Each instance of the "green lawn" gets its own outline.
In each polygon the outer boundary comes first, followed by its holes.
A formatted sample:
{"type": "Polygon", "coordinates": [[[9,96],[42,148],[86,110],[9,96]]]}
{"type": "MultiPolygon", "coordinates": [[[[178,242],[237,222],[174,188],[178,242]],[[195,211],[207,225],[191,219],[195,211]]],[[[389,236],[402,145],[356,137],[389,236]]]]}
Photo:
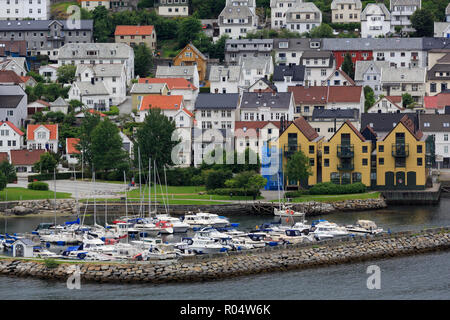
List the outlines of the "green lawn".
{"type": "MultiPolygon", "coordinates": [[[[225,204],[229,204],[229,202],[215,201],[209,201],[200,199],[198,200],[194,199],[186,200],[180,200],[174,199],[176,200],[169,199],[169,205],[175,205],[179,204],[184,205],[210,205],[225,204]]],[[[117,202],[121,202],[123,200],[116,198],[110,198],[108,199],[96,199],[97,203],[101,202],[102,204],[106,201],[109,203],[117,202]]],[[[92,204],[93,203],[93,199],[80,199],[79,201],[83,203],[84,203],[88,202],[92,204]]],[[[129,202],[132,202],[134,206],[135,205],[139,203],[139,199],[135,198],[137,199],[131,199],[133,200],[129,202]]],[[[158,202],[159,200],[159,204],[162,205],[164,204],[161,198],[157,199],[158,202]]]]}
{"type": "Polygon", "coordinates": [[[173,39],[168,39],[170,40],[160,40],[158,44],[158,49],[157,51],[161,53],[161,57],[164,58],[173,58],[182,50],[179,48],[179,44],[178,41],[173,39]]]}
{"type": "MultiPolygon", "coordinates": [[[[25,188],[15,187],[9,187],[11,188],[6,188],[0,192],[0,201],[6,201],[29,200],[50,199],[54,199],[54,191],[48,191],[30,190],[25,188]]],[[[58,199],[71,198],[71,194],[67,193],[57,192],[55,197],[58,199]]]]}
{"type": "Polygon", "coordinates": [[[67,18],[69,15],[67,12],[67,8],[73,5],[78,6],[80,5],[76,2],[78,1],[71,1],[67,2],[59,3],[51,5],[51,13],[54,18],[63,19],[67,18]]]}
{"type": "MultiPolygon", "coordinates": [[[[380,192],[370,192],[366,193],[353,194],[333,195],[304,195],[300,197],[291,199],[293,203],[313,201],[324,202],[333,202],[349,200],[364,199],[378,199],[380,196],[380,192]]],[[[276,200],[272,202],[277,202],[276,200]]]]}

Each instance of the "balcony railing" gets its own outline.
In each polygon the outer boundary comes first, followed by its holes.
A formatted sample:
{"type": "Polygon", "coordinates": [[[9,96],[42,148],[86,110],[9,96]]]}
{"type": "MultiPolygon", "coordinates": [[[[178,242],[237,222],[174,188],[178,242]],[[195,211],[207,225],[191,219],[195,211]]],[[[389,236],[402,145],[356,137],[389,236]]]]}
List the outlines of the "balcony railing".
{"type": "Polygon", "coordinates": [[[300,146],[298,145],[285,145],[284,148],[284,155],[285,157],[289,157],[293,154],[301,150],[300,146]]]}
{"type": "Polygon", "coordinates": [[[340,158],[352,158],[354,155],[354,146],[352,145],[338,145],[337,148],[337,156],[340,158]]]}
{"type": "Polygon", "coordinates": [[[392,156],[395,157],[408,157],[409,155],[409,144],[401,144],[396,143],[398,144],[392,144],[392,156]]]}
{"type": "Polygon", "coordinates": [[[338,165],[337,169],[340,171],[350,171],[354,170],[354,165],[353,161],[351,162],[342,162],[338,165]]]}

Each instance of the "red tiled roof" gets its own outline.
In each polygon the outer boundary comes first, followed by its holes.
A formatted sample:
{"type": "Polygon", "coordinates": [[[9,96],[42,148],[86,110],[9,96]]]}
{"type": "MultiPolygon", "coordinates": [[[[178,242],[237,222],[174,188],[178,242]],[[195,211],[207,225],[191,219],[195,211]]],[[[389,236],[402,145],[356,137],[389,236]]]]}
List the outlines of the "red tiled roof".
{"type": "Polygon", "coordinates": [[[140,78],[137,83],[166,83],[169,89],[169,90],[173,90],[177,89],[182,90],[182,89],[189,90],[197,90],[197,88],[190,82],[187,79],[183,78],[140,78]]]}
{"type": "Polygon", "coordinates": [[[7,161],[9,162],[9,157],[7,152],[0,152],[0,162],[4,162],[7,161]]]}
{"type": "Polygon", "coordinates": [[[398,104],[402,102],[402,96],[385,96],[387,99],[393,103],[398,104]]]}
{"type": "Polygon", "coordinates": [[[446,106],[450,106],[450,93],[442,93],[442,92],[434,96],[428,96],[424,97],[424,107],[427,109],[442,109],[446,106]]]}
{"type": "Polygon", "coordinates": [[[307,87],[301,86],[288,86],[288,92],[292,92],[294,96],[295,104],[314,103],[327,103],[327,87],[323,86],[311,86],[307,87]]]}
{"type": "Polygon", "coordinates": [[[48,107],[50,107],[50,104],[48,102],[41,100],[36,100],[35,102],[39,103],[48,107]]]}
{"type": "Polygon", "coordinates": [[[16,166],[19,165],[33,165],[37,162],[40,161],[40,156],[45,153],[46,153],[46,150],[31,150],[23,149],[21,150],[12,150],[10,151],[11,155],[11,163],[16,166]]]}
{"type": "Polygon", "coordinates": [[[4,124],[6,124],[18,134],[21,136],[25,135],[24,134],[24,132],[23,132],[15,126],[12,122],[8,121],[1,121],[0,124],[1,127],[4,124]]]}
{"type": "Polygon", "coordinates": [[[80,154],[80,151],[76,149],[76,145],[79,143],[80,139],[76,138],[66,138],[66,150],[68,154],[80,154]]]}
{"type": "Polygon", "coordinates": [[[187,113],[190,117],[194,117],[194,114],[185,108],[182,110],[187,113]]]}
{"type": "Polygon", "coordinates": [[[10,83],[19,84],[24,83],[24,82],[21,77],[17,75],[14,71],[10,70],[3,70],[1,71],[0,72],[0,83],[10,83]]]}
{"type": "Polygon", "coordinates": [[[12,41],[6,40],[1,40],[0,43],[0,56],[5,56],[7,51],[8,53],[9,54],[14,53],[18,53],[20,57],[21,56],[26,56],[27,52],[27,42],[24,40],[10,40],[12,41]]]}
{"type": "Polygon", "coordinates": [[[328,95],[328,102],[344,103],[347,102],[360,102],[361,98],[362,88],[362,86],[329,86],[328,95]]]}
{"type": "Polygon", "coordinates": [[[120,26],[116,26],[115,32],[115,36],[119,36],[138,35],[151,35],[153,31],[154,27],[152,25],[148,26],[136,26],[122,25],[118,25],[120,26]]]}
{"type": "Polygon", "coordinates": [[[182,106],[183,96],[179,95],[170,96],[156,95],[149,95],[144,97],[141,103],[139,110],[147,110],[151,108],[158,108],[164,110],[179,110],[182,106]]]}
{"type": "Polygon", "coordinates": [[[354,126],[350,121],[351,120],[345,120],[347,121],[343,124],[347,124],[354,132],[360,139],[360,140],[364,142],[365,141],[366,141],[364,137],[354,126]]]}
{"type": "Polygon", "coordinates": [[[320,136],[318,134],[315,130],[301,115],[300,117],[296,119],[292,122],[303,134],[310,142],[320,136]]]}
{"type": "Polygon", "coordinates": [[[58,125],[56,124],[36,124],[32,125],[30,123],[27,127],[27,140],[35,140],[34,133],[39,127],[43,126],[49,130],[50,132],[50,139],[48,140],[57,140],[58,138],[58,125]]]}
{"type": "Polygon", "coordinates": [[[102,113],[99,111],[95,110],[91,108],[92,109],[89,109],[86,111],[92,114],[97,114],[101,116],[102,117],[106,117],[106,114],[102,113]]]}

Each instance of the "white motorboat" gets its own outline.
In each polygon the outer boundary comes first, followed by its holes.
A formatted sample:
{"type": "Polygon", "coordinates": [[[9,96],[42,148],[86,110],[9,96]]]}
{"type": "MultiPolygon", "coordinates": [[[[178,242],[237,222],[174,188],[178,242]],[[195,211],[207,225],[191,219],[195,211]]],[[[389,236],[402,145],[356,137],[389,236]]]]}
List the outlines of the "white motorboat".
{"type": "Polygon", "coordinates": [[[210,254],[214,253],[225,252],[227,251],[227,247],[217,242],[213,239],[205,238],[193,237],[195,238],[186,238],[182,239],[188,243],[188,248],[192,250],[198,254],[210,254]]]}
{"type": "Polygon", "coordinates": [[[56,258],[61,258],[61,256],[42,247],[34,247],[33,250],[33,257],[45,259],[51,258],[55,259],[56,258]]]}
{"type": "Polygon", "coordinates": [[[310,242],[314,241],[314,236],[313,234],[309,234],[309,230],[305,230],[301,231],[298,229],[287,229],[284,236],[280,237],[285,241],[289,243],[297,243],[310,242]]]}
{"type": "Polygon", "coordinates": [[[69,248],[62,252],[61,258],[73,260],[99,261],[110,261],[114,259],[111,256],[107,255],[97,252],[89,251],[80,249],[80,247],[69,247],[69,248]]]}
{"type": "Polygon", "coordinates": [[[105,245],[104,241],[98,238],[90,237],[86,237],[86,235],[83,239],[83,243],[80,247],[80,249],[88,251],[97,252],[110,255],[114,253],[116,249],[114,245],[105,245]]]}
{"type": "Polygon", "coordinates": [[[156,236],[159,232],[160,234],[160,228],[157,227],[154,223],[149,221],[146,219],[139,219],[136,224],[134,224],[133,228],[137,230],[141,233],[143,233],[151,237],[156,236]]]}
{"type": "Polygon", "coordinates": [[[349,225],[345,227],[346,229],[349,233],[364,234],[377,234],[383,232],[383,228],[378,228],[376,224],[373,221],[369,220],[358,220],[355,225],[349,225]]]}
{"type": "Polygon", "coordinates": [[[57,232],[59,233],[55,233],[45,234],[40,236],[41,241],[45,242],[61,244],[73,244],[80,243],[82,240],[81,235],[76,234],[73,232],[57,232]]]}
{"type": "Polygon", "coordinates": [[[135,259],[147,261],[148,260],[160,260],[175,259],[177,256],[173,246],[161,244],[162,245],[151,245],[147,250],[136,256],[135,255],[135,259]]]}
{"type": "Polygon", "coordinates": [[[184,233],[188,231],[190,227],[191,226],[187,223],[182,221],[178,218],[169,216],[170,215],[165,214],[163,215],[157,215],[155,219],[156,221],[157,222],[162,221],[166,221],[171,224],[173,229],[173,233],[184,233]]]}
{"type": "Polygon", "coordinates": [[[211,227],[207,227],[205,228],[200,229],[202,230],[197,231],[194,237],[203,237],[215,239],[231,239],[231,236],[227,234],[219,232],[215,228],[211,227]]]}
{"type": "Polygon", "coordinates": [[[224,217],[220,217],[216,214],[214,214],[203,212],[198,213],[185,215],[185,216],[183,221],[188,224],[193,228],[212,227],[221,228],[229,226],[230,222],[224,217]]]}

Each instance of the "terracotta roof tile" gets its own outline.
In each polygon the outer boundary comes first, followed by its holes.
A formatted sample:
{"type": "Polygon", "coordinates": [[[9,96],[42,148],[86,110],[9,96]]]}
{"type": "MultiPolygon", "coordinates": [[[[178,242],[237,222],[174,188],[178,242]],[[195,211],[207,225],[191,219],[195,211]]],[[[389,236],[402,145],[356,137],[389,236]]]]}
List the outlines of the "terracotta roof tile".
{"type": "Polygon", "coordinates": [[[288,86],[288,92],[292,92],[294,96],[295,104],[314,103],[327,103],[327,87],[321,86],[311,86],[307,87],[301,86],[288,86]]]}
{"type": "Polygon", "coordinates": [[[50,139],[48,140],[57,140],[58,138],[58,125],[56,124],[37,124],[31,125],[30,123],[27,127],[27,140],[35,140],[34,133],[36,130],[37,129],[42,126],[46,128],[50,131],[50,139]]]}
{"type": "Polygon", "coordinates": [[[0,162],[8,161],[9,163],[9,157],[7,152],[0,152],[0,162]]]}
{"type": "Polygon", "coordinates": [[[45,153],[46,153],[46,150],[31,150],[23,149],[21,150],[12,150],[10,151],[11,155],[11,163],[16,166],[19,165],[33,165],[37,162],[40,161],[40,156],[45,153]]]}
{"type": "Polygon", "coordinates": [[[151,108],[157,108],[167,110],[177,110],[181,108],[183,100],[183,96],[179,95],[170,96],[156,95],[148,95],[143,98],[140,106],[139,110],[147,110],[151,108]]]}
{"type": "Polygon", "coordinates": [[[299,118],[295,119],[292,123],[297,126],[297,127],[304,135],[310,142],[320,136],[318,134],[315,130],[301,115],[299,118]]]}
{"type": "Polygon", "coordinates": [[[1,71],[0,72],[0,83],[10,83],[19,84],[24,83],[24,82],[21,77],[17,75],[14,71],[10,70],[3,70],[1,71]]]}
{"type": "Polygon", "coordinates": [[[121,25],[117,25],[115,31],[115,36],[119,36],[138,35],[151,35],[154,29],[153,25],[147,26],[137,26],[121,25]]]}
{"type": "Polygon", "coordinates": [[[0,124],[1,127],[4,124],[6,124],[18,134],[21,136],[25,135],[24,134],[24,132],[23,132],[15,126],[12,122],[8,121],[1,121],[0,124]]]}
{"type": "Polygon", "coordinates": [[[183,78],[140,78],[137,83],[166,83],[169,89],[169,90],[173,90],[177,89],[182,90],[182,89],[189,90],[197,90],[197,88],[190,82],[187,79],[183,78]]]}
{"type": "Polygon", "coordinates": [[[329,86],[328,95],[328,102],[341,102],[339,103],[348,102],[358,102],[361,100],[362,86],[329,86]]]}
{"type": "Polygon", "coordinates": [[[76,145],[79,143],[80,139],[76,138],[66,138],[66,152],[69,154],[80,154],[80,152],[77,148],[76,150],[76,145]]]}

